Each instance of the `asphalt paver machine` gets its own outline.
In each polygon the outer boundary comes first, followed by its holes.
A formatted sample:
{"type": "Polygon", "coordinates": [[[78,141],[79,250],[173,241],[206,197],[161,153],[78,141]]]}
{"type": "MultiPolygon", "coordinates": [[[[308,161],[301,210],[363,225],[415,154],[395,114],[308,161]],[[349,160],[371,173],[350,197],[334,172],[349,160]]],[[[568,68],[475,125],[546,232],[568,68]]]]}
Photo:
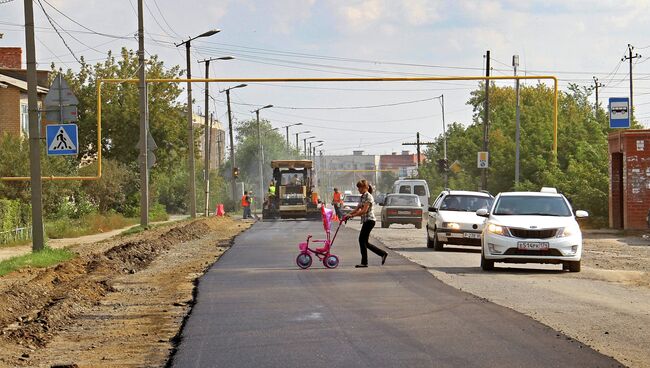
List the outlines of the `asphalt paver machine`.
{"type": "Polygon", "coordinates": [[[313,174],[313,162],[310,160],[274,160],[270,163],[273,169],[273,178],[275,185],[275,195],[267,192],[267,197],[264,203],[263,214],[263,219],[287,219],[302,218],[318,220],[322,216],[318,207],[319,201],[313,174]]]}

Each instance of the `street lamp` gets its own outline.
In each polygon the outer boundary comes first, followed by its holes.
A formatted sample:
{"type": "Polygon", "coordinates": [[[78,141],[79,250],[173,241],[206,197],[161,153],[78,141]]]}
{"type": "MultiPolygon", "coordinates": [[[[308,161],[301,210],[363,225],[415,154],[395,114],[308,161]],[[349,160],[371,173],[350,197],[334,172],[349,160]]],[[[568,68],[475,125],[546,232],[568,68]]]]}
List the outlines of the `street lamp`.
{"type": "Polygon", "coordinates": [[[262,144],[260,127],[259,112],[260,110],[270,108],[274,105],[270,104],[252,111],[256,114],[257,127],[258,139],[258,149],[259,155],[258,153],[259,176],[259,192],[263,199],[264,188],[263,169],[263,165],[264,157],[262,144]]]}
{"type": "Polygon", "coordinates": [[[188,79],[187,86],[187,109],[188,131],[188,140],[189,150],[188,154],[189,170],[190,202],[189,210],[191,218],[196,218],[196,204],[195,181],[194,154],[194,141],[192,115],[192,107],[191,72],[190,49],[192,40],[203,37],[208,37],[220,32],[218,29],[213,29],[175,45],[177,47],[185,44],[186,50],[187,78],[188,79]]]}
{"type": "Polygon", "coordinates": [[[286,136],[287,150],[291,149],[290,148],[289,143],[289,127],[303,125],[303,123],[296,123],[294,124],[290,124],[282,127],[282,128],[286,128],[286,136]]]}
{"type": "Polygon", "coordinates": [[[309,140],[315,138],[316,138],[316,136],[312,136],[303,139],[304,147],[304,155],[306,158],[307,154],[307,140],[309,140]]]}
{"type": "Polygon", "coordinates": [[[308,130],[300,132],[296,133],[295,132],[296,140],[296,148],[298,151],[299,154],[299,135],[302,134],[310,133],[312,132],[308,130]]]}
{"type": "Polygon", "coordinates": [[[209,84],[207,80],[209,77],[209,66],[211,61],[228,60],[235,59],[230,56],[223,56],[225,57],[210,58],[198,61],[200,63],[205,63],[205,91],[204,114],[204,188],[205,192],[204,209],[204,216],[208,218],[209,212],[209,198],[210,184],[209,180],[210,158],[210,141],[211,127],[208,122],[209,110],[209,105],[208,101],[209,97],[209,84]]]}
{"type": "Polygon", "coordinates": [[[247,84],[239,84],[239,85],[220,91],[220,93],[226,92],[227,100],[227,107],[229,126],[230,149],[231,165],[231,187],[232,201],[233,199],[235,209],[237,208],[236,195],[236,185],[235,170],[236,166],[234,146],[234,142],[232,122],[232,118],[230,104],[230,89],[242,88],[247,86],[247,84]]]}
{"type": "Polygon", "coordinates": [[[309,142],[309,156],[312,156],[313,158],[312,151],[312,143],[321,143],[325,141],[321,140],[317,140],[319,141],[315,141],[309,142]]]}

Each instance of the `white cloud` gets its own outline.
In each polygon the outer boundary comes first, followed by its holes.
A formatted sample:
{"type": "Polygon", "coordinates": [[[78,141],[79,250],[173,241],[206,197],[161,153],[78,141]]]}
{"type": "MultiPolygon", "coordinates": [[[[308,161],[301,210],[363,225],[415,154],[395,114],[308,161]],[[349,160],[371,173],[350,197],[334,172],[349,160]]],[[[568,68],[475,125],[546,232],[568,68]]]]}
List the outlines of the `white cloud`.
{"type": "Polygon", "coordinates": [[[300,24],[304,22],[312,16],[312,9],[316,2],[316,0],[277,0],[272,3],[272,8],[273,12],[270,13],[271,19],[273,20],[272,29],[276,32],[284,34],[288,34],[292,32],[298,24],[300,24]]]}
{"type": "Polygon", "coordinates": [[[427,24],[441,19],[441,8],[445,5],[439,2],[428,0],[403,0],[401,5],[406,19],[409,24],[417,26],[427,24]]]}
{"type": "Polygon", "coordinates": [[[384,10],[384,2],[381,0],[365,0],[356,5],[350,5],[342,6],[339,10],[339,12],[342,16],[346,25],[354,30],[361,30],[365,29],[375,22],[382,19],[385,15],[384,10]]]}

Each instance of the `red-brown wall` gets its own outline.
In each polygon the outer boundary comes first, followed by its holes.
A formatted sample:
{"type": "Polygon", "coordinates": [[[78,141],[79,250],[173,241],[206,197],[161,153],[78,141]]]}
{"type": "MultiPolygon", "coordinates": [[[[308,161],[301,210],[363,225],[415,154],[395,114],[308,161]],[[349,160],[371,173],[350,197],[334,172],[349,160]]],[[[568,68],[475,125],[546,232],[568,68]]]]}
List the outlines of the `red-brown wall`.
{"type": "Polygon", "coordinates": [[[649,226],[646,221],[646,217],[650,208],[650,130],[622,130],[609,134],[610,172],[609,219],[610,226],[615,228],[634,229],[645,229],[649,226]]]}

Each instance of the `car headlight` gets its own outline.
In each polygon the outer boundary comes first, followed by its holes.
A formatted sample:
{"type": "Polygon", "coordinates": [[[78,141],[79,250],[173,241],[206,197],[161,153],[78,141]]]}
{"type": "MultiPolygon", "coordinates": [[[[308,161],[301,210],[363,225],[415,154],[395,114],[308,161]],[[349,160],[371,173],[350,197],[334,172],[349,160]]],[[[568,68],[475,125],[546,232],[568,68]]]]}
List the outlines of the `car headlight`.
{"type": "Polygon", "coordinates": [[[575,235],[580,234],[580,228],[577,226],[570,226],[568,227],[560,228],[557,233],[556,237],[559,238],[574,236],[575,235]]]}
{"type": "Polygon", "coordinates": [[[507,227],[499,225],[493,223],[489,223],[487,226],[487,231],[490,233],[503,236],[510,236],[509,232],[507,228],[507,227]]]}
{"type": "Polygon", "coordinates": [[[458,223],[450,222],[443,222],[442,225],[443,228],[454,229],[454,230],[458,230],[460,229],[460,225],[458,223]]]}

